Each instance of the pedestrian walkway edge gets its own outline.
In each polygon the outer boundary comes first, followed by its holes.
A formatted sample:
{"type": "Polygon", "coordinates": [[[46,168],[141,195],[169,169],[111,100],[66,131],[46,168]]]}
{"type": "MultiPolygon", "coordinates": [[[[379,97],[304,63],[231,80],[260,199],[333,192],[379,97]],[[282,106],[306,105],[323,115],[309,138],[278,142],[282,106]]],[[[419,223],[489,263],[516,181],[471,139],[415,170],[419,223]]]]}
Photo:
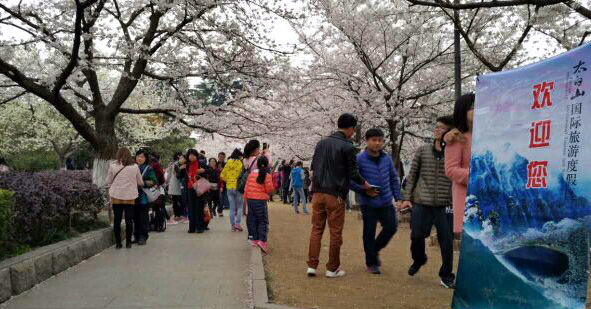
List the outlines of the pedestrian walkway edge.
{"type": "Polygon", "coordinates": [[[268,289],[263,261],[263,258],[261,252],[258,248],[253,248],[251,252],[251,275],[253,299],[254,305],[254,309],[300,309],[302,308],[290,307],[290,306],[274,304],[270,303],[268,296],[268,289]]]}

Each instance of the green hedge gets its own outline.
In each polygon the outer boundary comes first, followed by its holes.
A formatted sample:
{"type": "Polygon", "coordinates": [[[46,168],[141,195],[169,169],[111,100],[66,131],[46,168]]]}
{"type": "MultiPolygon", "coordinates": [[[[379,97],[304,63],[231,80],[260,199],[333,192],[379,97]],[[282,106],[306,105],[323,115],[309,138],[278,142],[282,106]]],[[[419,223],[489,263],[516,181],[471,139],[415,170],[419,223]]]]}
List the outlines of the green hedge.
{"type": "Polygon", "coordinates": [[[0,261],[4,259],[24,253],[31,249],[28,245],[15,242],[12,236],[12,231],[14,215],[14,208],[15,204],[14,193],[10,191],[0,189],[0,261]]]}

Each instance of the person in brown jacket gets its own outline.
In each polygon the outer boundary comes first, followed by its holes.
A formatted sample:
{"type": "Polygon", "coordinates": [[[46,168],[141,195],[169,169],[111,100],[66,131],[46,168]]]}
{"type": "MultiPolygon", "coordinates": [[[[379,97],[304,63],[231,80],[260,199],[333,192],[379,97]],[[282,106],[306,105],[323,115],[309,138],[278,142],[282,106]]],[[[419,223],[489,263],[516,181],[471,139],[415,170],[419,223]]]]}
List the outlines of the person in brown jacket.
{"type": "Polygon", "coordinates": [[[114,214],[114,231],[117,250],[122,248],[121,237],[121,224],[123,213],[125,213],[126,233],[126,247],[130,249],[132,245],[131,238],[133,231],[133,213],[135,201],[138,196],[138,188],[144,185],[140,171],[133,158],[128,148],[120,148],[116,155],[116,160],[110,165],[107,176],[106,183],[110,186],[109,193],[114,214]]]}
{"type": "Polygon", "coordinates": [[[426,144],[419,148],[414,157],[407,179],[407,185],[403,200],[402,209],[412,208],[411,223],[411,253],[414,262],[408,270],[409,276],[414,276],[427,261],[425,250],[425,239],[429,234],[433,225],[435,225],[440,246],[442,259],[442,264],[439,274],[442,286],[453,289],[455,280],[453,272],[453,241],[450,223],[447,214],[451,204],[451,182],[445,174],[444,147],[442,140],[444,134],[452,128],[453,120],[452,116],[445,116],[437,119],[433,133],[434,137],[434,144],[426,144]]]}

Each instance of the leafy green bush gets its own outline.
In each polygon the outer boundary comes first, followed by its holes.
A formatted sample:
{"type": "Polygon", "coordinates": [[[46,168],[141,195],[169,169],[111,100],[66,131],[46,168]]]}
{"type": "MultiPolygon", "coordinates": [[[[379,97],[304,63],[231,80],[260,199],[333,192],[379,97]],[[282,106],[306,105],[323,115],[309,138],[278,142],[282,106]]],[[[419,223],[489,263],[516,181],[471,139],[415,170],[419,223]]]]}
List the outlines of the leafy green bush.
{"type": "Polygon", "coordinates": [[[0,260],[2,260],[14,256],[25,253],[31,249],[28,245],[15,242],[12,236],[12,230],[14,215],[14,206],[15,204],[14,193],[10,191],[0,189],[0,260]]]}
{"type": "Polygon", "coordinates": [[[11,169],[15,171],[32,172],[36,172],[50,170],[56,170],[60,168],[60,164],[58,156],[54,152],[50,151],[38,150],[33,150],[10,155],[6,157],[7,162],[11,169]]]}

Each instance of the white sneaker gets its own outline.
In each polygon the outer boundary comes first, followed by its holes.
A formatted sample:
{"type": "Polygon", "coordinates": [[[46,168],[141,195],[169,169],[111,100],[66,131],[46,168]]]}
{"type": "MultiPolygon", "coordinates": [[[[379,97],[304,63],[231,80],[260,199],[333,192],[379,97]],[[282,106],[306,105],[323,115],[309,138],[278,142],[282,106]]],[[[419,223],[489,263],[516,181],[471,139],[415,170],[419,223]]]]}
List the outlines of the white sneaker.
{"type": "Polygon", "coordinates": [[[341,277],[345,276],[345,272],[343,270],[339,269],[335,270],[337,271],[332,272],[327,270],[326,273],[326,277],[330,278],[334,278],[341,277]]]}
{"type": "Polygon", "coordinates": [[[316,269],[312,268],[308,268],[307,271],[308,278],[309,277],[315,277],[316,275],[316,269]]]}

